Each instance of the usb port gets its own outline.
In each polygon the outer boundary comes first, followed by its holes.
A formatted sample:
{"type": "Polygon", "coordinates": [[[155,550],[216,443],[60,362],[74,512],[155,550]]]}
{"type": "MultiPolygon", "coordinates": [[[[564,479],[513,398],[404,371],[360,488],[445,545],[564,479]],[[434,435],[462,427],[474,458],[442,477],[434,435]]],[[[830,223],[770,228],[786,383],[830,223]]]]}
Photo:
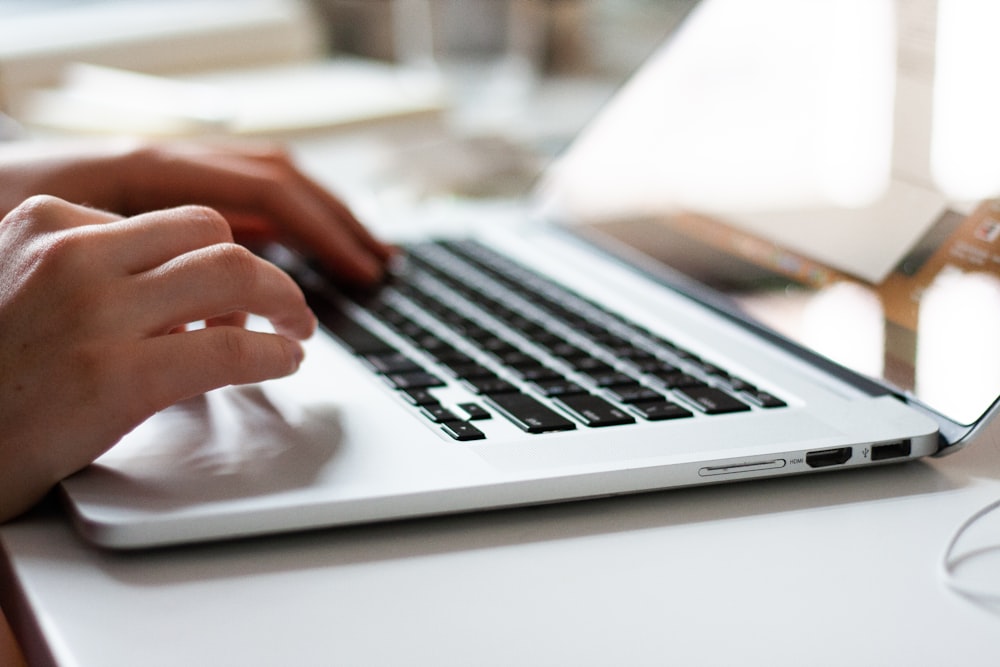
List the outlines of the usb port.
{"type": "Polygon", "coordinates": [[[809,467],[816,468],[824,467],[843,464],[851,458],[852,454],[852,447],[842,447],[831,449],[814,451],[806,453],[806,462],[809,467]]]}
{"type": "Polygon", "coordinates": [[[871,461],[879,461],[897,458],[908,457],[911,452],[911,441],[908,439],[895,442],[873,445],[871,449],[871,461]]]}

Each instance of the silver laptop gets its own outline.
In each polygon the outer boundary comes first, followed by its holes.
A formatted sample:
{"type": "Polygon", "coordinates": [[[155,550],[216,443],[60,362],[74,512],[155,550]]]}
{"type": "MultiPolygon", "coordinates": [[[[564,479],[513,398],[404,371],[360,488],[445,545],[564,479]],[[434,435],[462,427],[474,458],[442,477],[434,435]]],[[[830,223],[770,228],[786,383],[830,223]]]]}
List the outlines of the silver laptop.
{"type": "Polygon", "coordinates": [[[990,75],[946,88],[963,41],[941,29],[929,44],[914,2],[894,15],[885,3],[714,2],[702,3],[542,177],[522,215],[411,227],[397,240],[407,252],[391,281],[371,294],[344,294],[307,260],[279,250],[271,256],[298,278],[322,324],[297,375],[259,385],[222,389],[165,410],[141,426],[90,467],[61,485],[75,523],[86,538],[109,548],[134,548],[372,522],[903,462],[953,450],[999,409],[1000,365],[1000,203],[992,199],[1000,182],[993,157],[998,131],[975,114],[977,88],[990,89],[990,75]]]}

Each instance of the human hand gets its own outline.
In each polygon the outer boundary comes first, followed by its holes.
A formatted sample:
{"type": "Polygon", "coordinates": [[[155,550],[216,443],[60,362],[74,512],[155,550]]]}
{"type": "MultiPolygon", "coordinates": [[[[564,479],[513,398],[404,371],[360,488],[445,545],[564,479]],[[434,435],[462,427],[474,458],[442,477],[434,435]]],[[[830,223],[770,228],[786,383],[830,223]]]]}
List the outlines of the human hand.
{"type": "Polygon", "coordinates": [[[317,324],[299,289],[285,273],[235,243],[228,222],[212,209],[188,206],[125,218],[48,197],[34,197],[0,220],[0,508],[0,522],[28,508],[59,480],[87,465],[145,419],[171,404],[221,386],[254,382],[293,373],[303,358],[299,340],[309,337],[317,324]],[[277,333],[251,332],[241,326],[246,312],[267,317],[277,333]],[[206,328],[186,330],[186,324],[204,320],[206,328]]]}
{"type": "Polygon", "coordinates": [[[297,169],[286,152],[274,146],[229,145],[220,143],[152,143],[124,140],[115,142],[59,144],[24,143],[7,145],[0,153],[0,218],[30,196],[48,194],[71,202],[128,216],[171,207],[194,204],[212,207],[228,219],[237,241],[280,241],[319,261],[344,282],[364,285],[379,281],[393,250],[371,236],[343,203],[297,169]]]}

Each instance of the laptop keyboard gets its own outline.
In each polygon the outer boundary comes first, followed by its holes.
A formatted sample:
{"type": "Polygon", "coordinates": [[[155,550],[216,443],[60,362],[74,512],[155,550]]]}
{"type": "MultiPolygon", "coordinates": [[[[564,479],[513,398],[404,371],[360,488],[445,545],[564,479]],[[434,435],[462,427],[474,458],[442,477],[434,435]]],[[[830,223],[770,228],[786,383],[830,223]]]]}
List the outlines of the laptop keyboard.
{"type": "Polygon", "coordinates": [[[786,402],[610,310],[471,240],[424,242],[407,246],[404,267],[379,293],[355,299],[356,308],[344,308],[320,290],[305,288],[310,302],[323,326],[424,417],[458,441],[483,440],[487,435],[476,425],[497,415],[533,435],[587,428],[624,427],[631,424],[784,407],[786,402]],[[463,385],[473,399],[446,406],[438,397],[441,389],[455,383],[463,385]],[[406,343],[400,345],[382,333],[375,320],[406,343]]]}

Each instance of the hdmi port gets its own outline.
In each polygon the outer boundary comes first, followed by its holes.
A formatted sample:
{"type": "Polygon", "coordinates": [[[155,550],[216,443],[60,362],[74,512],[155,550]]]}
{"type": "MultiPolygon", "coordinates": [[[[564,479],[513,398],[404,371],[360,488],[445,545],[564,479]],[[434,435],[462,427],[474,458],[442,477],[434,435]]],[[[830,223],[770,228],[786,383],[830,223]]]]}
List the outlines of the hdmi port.
{"type": "Polygon", "coordinates": [[[806,462],[809,467],[816,468],[824,467],[843,464],[851,458],[852,454],[852,447],[842,447],[831,449],[814,451],[806,453],[806,462]]]}

